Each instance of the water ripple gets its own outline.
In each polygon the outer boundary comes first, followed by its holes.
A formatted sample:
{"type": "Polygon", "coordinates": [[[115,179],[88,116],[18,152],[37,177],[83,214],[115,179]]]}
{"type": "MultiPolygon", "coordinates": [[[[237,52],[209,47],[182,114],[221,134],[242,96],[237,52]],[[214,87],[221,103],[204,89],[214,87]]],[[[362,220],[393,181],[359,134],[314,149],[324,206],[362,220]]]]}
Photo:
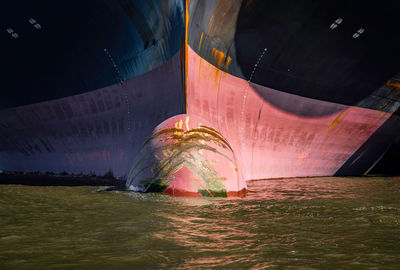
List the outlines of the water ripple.
{"type": "Polygon", "coordinates": [[[263,268],[332,269],[374,268],[399,269],[400,237],[400,200],[398,194],[400,183],[398,178],[301,178],[295,179],[270,180],[249,182],[249,194],[244,198],[217,199],[213,198],[176,198],[156,193],[144,194],[113,190],[108,192],[94,187],[48,187],[0,186],[0,269],[94,269],[153,269],[157,268],[192,269],[228,268],[255,269],[263,268]]]}

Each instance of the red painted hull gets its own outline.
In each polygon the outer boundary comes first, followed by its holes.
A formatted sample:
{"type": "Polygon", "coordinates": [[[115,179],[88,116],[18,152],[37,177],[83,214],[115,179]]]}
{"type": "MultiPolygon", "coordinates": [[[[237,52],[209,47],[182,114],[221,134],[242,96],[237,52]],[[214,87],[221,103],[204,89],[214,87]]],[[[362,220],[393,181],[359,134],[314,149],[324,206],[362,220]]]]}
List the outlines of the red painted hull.
{"type": "Polygon", "coordinates": [[[227,139],[237,155],[240,170],[245,180],[254,179],[304,176],[325,176],[334,175],[338,170],[352,155],[391,115],[390,113],[316,100],[286,93],[251,83],[243,79],[238,78],[220,70],[203,59],[189,47],[188,58],[188,72],[187,93],[188,113],[197,115],[211,122],[227,139]],[[281,99],[293,104],[319,108],[327,108],[335,112],[329,115],[312,117],[302,116],[284,111],[271,104],[265,96],[281,99]],[[265,94],[264,98],[259,95],[260,91],[265,94]]]}

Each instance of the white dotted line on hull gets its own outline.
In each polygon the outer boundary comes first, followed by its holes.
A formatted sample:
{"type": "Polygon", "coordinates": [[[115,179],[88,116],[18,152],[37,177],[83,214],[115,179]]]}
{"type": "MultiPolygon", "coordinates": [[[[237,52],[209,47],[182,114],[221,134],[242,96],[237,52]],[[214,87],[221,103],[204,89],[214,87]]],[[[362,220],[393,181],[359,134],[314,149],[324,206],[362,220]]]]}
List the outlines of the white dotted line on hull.
{"type": "Polygon", "coordinates": [[[104,51],[108,56],[113,65],[113,66],[116,71],[118,75],[118,78],[121,84],[123,83],[123,81],[118,67],[115,62],[113,58],[106,48],[105,47],[104,51]]]}
{"type": "Polygon", "coordinates": [[[130,104],[128,96],[128,90],[123,82],[119,69],[116,63],[111,55],[105,47],[104,51],[108,56],[113,65],[113,66],[116,71],[121,85],[125,90],[124,101],[126,105],[127,109],[127,127],[129,133],[131,130],[131,111],[130,104]]]}
{"type": "Polygon", "coordinates": [[[244,149],[245,151],[244,134],[244,130],[245,122],[244,115],[247,98],[247,92],[250,85],[252,79],[258,66],[260,63],[267,50],[265,47],[254,66],[250,76],[247,82],[247,84],[243,91],[243,100],[241,110],[241,122],[240,139],[243,151],[244,149]]]}

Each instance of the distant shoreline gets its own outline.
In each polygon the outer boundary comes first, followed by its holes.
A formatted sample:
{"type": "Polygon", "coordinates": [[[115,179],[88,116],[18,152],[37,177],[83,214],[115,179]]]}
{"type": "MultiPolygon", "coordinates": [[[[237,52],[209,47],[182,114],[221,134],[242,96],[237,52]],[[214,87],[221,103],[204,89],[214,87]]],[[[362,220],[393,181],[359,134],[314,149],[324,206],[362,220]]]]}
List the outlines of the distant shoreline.
{"type": "Polygon", "coordinates": [[[0,175],[0,185],[14,184],[36,186],[116,186],[120,187],[125,186],[125,179],[118,179],[111,175],[107,176],[81,175],[73,175],[64,173],[60,174],[31,173],[11,172],[2,172],[0,175]]]}
{"type": "MultiPolygon", "coordinates": [[[[111,174],[107,174],[103,176],[77,174],[59,173],[61,174],[48,173],[30,172],[26,173],[22,172],[0,172],[0,185],[6,185],[11,184],[35,186],[108,186],[121,187],[125,188],[125,178],[116,178],[111,174]]],[[[272,181],[289,179],[308,178],[314,178],[337,177],[341,178],[352,177],[363,177],[367,178],[374,177],[400,177],[395,175],[372,175],[359,176],[322,176],[300,177],[279,178],[261,179],[251,179],[246,182],[254,182],[267,180],[272,181]]]]}

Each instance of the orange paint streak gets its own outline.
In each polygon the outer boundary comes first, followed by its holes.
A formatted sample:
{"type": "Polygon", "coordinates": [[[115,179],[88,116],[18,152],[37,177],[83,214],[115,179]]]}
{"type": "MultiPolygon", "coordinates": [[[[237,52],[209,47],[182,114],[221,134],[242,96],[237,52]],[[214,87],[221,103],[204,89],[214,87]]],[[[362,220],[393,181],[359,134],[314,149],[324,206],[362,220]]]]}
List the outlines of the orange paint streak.
{"type": "Polygon", "coordinates": [[[232,59],[231,58],[231,57],[225,55],[224,52],[218,50],[214,48],[212,50],[213,63],[220,69],[227,70],[232,59]]]}
{"type": "MultiPolygon", "coordinates": [[[[218,84],[219,74],[220,76],[220,71],[221,70],[217,69],[216,70],[214,78],[214,82],[216,86],[218,84]]],[[[213,89],[215,90],[218,88],[213,89]]]]}
{"type": "Polygon", "coordinates": [[[374,123],[374,121],[371,122],[367,125],[362,128],[363,132],[364,131],[371,127],[374,123]]]}
{"type": "Polygon", "coordinates": [[[379,108],[380,110],[384,109],[387,105],[387,103],[382,104],[379,108]]]}
{"type": "Polygon", "coordinates": [[[228,70],[230,64],[232,59],[230,59],[232,58],[228,56],[225,64],[225,70],[228,70]]]}
{"type": "Polygon", "coordinates": [[[200,62],[198,66],[198,80],[200,81],[202,78],[201,72],[202,64],[203,59],[201,58],[200,57],[200,62]]]}
{"type": "Polygon", "coordinates": [[[329,130],[334,128],[338,125],[340,120],[344,114],[347,109],[347,108],[343,110],[336,118],[329,127],[328,130],[329,128],[329,130]]]}
{"type": "Polygon", "coordinates": [[[224,53],[222,52],[218,52],[217,61],[218,68],[219,66],[220,68],[222,64],[224,59],[225,59],[224,53]]]}
{"type": "Polygon", "coordinates": [[[185,70],[184,75],[185,85],[185,100],[186,100],[185,105],[185,109],[186,113],[188,111],[187,98],[187,84],[188,66],[188,34],[187,36],[188,30],[188,23],[189,19],[188,6],[190,4],[190,0],[186,0],[185,3],[185,45],[184,43],[185,49],[185,56],[184,54],[185,62],[185,70]]]}
{"type": "Polygon", "coordinates": [[[199,43],[198,50],[200,51],[201,46],[204,32],[202,32],[199,43]]]}
{"type": "Polygon", "coordinates": [[[388,80],[386,84],[388,86],[397,87],[395,88],[400,88],[400,81],[398,80],[388,80]]]}

